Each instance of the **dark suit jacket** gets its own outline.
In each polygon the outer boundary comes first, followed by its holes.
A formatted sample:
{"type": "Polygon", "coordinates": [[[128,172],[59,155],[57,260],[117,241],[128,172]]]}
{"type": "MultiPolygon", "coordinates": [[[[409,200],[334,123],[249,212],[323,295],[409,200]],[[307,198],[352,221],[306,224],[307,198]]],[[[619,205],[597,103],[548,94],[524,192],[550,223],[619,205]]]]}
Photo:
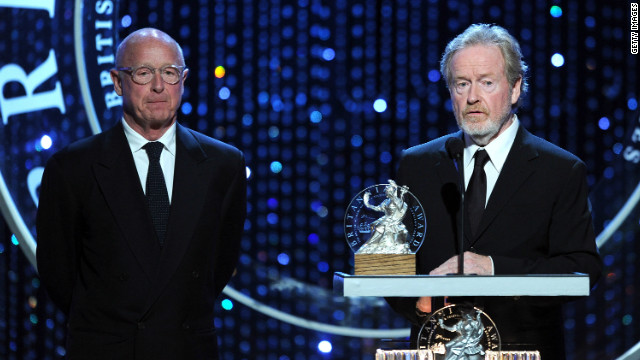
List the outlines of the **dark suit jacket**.
{"type": "Polygon", "coordinates": [[[230,279],[237,263],[240,240],[246,213],[246,176],[243,153],[233,147],[178,125],[176,135],[176,157],[173,193],[165,244],[161,249],[157,240],[133,158],[121,124],[112,129],[75,143],[53,155],[47,164],[42,180],[37,221],[37,258],[39,274],[51,298],[68,316],[67,356],[71,359],[217,359],[217,340],[214,330],[214,301],[230,279]]]}
{"type": "MultiPolygon", "coordinates": [[[[465,249],[493,257],[495,274],[567,274],[577,272],[589,274],[592,287],[600,276],[602,264],[595,244],[595,238],[589,206],[585,164],[575,156],[544,140],[537,137],[520,127],[512,147],[489,199],[476,238],[469,238],[470,232],[465,230],[465,249]]],[[[460,198],[456,169],[445,148],[445,141],[452,136],[462,138],[462,133],[458,132],[409,149],[403,152],[398,172],[398,183],[407,186],[423,205],[427,219],[426,239],[417,255],[417,273],[426,274],[457,253],[457,226],[460,198]]],[[[512,298],[475,298],[475,304],[482,307],[494,321],[506,347],[544,350],[542,359],[564,358],[561,298],[512,298]]],[[[388,300],[391,306],[415,324],[419,322],[415,312],[415,298],[394,298],[388,300]]]]}

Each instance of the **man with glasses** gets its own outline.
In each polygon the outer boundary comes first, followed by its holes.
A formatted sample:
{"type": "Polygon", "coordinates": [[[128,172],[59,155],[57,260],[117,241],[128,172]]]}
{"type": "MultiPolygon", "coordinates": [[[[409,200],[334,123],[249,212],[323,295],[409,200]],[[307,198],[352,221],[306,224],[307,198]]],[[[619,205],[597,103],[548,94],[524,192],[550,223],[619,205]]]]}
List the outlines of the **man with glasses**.
{"type": "Polygon", "coordinates": [[[41,280],[53,301],[68,317],[67,359],[217,359],[217,341],[214,329],[214,301],[231,277],[237,262],[246,209],[246,174],[243,154],[235,148],[177,124],[177,114],[188,73],[180,46],[169,35],[156,29],[146,28],[134,32],[123,40],[116,52],[116,67],[111,73],[116,93],[123,97],[123,117],[112,129],[75,143],[54,154],[48,162],[42,180],[37,221],[37,260],[41,280]]]}

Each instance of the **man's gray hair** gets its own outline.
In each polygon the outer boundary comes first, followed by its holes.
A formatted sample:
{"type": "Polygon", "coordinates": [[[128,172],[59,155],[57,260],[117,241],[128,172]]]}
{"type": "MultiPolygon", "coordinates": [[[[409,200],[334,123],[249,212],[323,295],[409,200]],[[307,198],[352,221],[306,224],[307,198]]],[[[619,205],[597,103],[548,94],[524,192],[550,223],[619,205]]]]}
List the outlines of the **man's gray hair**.
{"type": "Polygon", "coordinates": [[[522,79],[520,86],[520,97],[517,103],[512,107],[516,108],[520,105],[521,100],[528,90],[527,73],[528,67],[522,59],[522,53],[518,41],[512,36],[502,27],[497,25],[481,24],[474,24],[470,26],[461,34],[448,43],[446,47],[440,63],[440,71],[445,81],[448,88],[453,80],[451,72],[451,61],[454,55],[461,50],[476,45],[494,45],[498,47],[502,53],[505,64],[505,74],[509,83],[512,88],[518,79],[522,79]]]}

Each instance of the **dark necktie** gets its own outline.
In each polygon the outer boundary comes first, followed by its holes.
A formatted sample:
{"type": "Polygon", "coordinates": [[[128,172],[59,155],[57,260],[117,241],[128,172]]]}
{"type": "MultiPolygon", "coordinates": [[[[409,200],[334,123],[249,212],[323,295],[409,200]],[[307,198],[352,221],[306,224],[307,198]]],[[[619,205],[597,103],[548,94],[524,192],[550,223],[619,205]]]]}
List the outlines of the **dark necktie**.
{"type": "Polygon", "coordinates": [[[149,158],[149,165],[146,183],[146,196],[153,223],[160,245],[163,246],[169,214],[170,203],[162,169],[159,161],[161,152],[165,146],[159,142],[150,142],[143,146],[146,151],[149,158]]]}
{"type": "Polygon", "coordinates": [[[475,162],[473,172],[465,194],[466,212],[465,217],[469,222],[472,238],[476,235],[477,230],[485,208],[486,200],[487,183],[486,176],[484,169],[485,164],[489,161],[489,157],[486,151],[480,148],[475,155],[475,162]]]}

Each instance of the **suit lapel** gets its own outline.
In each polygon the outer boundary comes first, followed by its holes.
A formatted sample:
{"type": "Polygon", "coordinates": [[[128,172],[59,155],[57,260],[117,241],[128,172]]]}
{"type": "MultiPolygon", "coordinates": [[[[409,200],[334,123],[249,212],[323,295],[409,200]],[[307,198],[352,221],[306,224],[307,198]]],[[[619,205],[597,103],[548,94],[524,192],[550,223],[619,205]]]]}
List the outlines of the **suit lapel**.
{"type": "MultiPolygon", "coordinates": [[[[443,146],[439,150],[440,160],[435,167],[441,183],[443,185],[441,189],[441,195],[446,203],[448,213],[455,219],[454,229],[456,233],[455,235],[456,241],[455,245],[457,250],[459,248],[458,243],[458,234],[459,224],[461,220],[460,201],[460,181],[456,163],[449,155],[443,142],[443,146]]],[[[462,131],[459,131],[451,136],[452,137],[462,138],[462,131]]],[[[468,234],[469,232],[465,227],[464,234],[468,234]]]]}
{"type": "Polygon", "coordinates": [[[97,182],[126,242],[148,277],[152,278],[155,271],[160,249],[156,239],[143,192],[132,155],[121,124],[119,124],[104,133],[105,139],[101,158],[92,166],[97,182]]]}
{"type": "Polygon", "coordinates": [[[209,182],[208,177],[203,174],[200,166],[207,158],[199,143],[192,134],[181,125],[177,124],[176,133],[176,158],[173,191],[167,233],[158,268],[156,278],[151,295],[148,302],[148,308],[153,304],[178,267],[193,238],[197,223],[199,218],[193,214],[201,214],[200,210],[204,206],[205,196],[209,182]]]}
{"type": "Polygon", "coordinates": [[[531,145],[530,138],[530,133],[520,126],[514,142],[493,190],[490,197],[479,226],[478,234],[472,242],[471,246],[475,244],[483,233],[490,225],[517,191],[519,191],[525,182],[535,171],[535,167],[529,163],[538,157],[538,151],[531,145]]]}
{"type": "MultiPolygon", "coordinates": [[[[450,158],[445,146],[446,140],[439,150],[440,157],[440,161],[436,164],[436,168],[442,184],[452,183],[459,184],[458,179],[458,175],[455,162],[454,160],[450,158]]],[[[455,133],[450,137],[456,137],[462,139],[462,131],[459,131],[455,133]]]]}

